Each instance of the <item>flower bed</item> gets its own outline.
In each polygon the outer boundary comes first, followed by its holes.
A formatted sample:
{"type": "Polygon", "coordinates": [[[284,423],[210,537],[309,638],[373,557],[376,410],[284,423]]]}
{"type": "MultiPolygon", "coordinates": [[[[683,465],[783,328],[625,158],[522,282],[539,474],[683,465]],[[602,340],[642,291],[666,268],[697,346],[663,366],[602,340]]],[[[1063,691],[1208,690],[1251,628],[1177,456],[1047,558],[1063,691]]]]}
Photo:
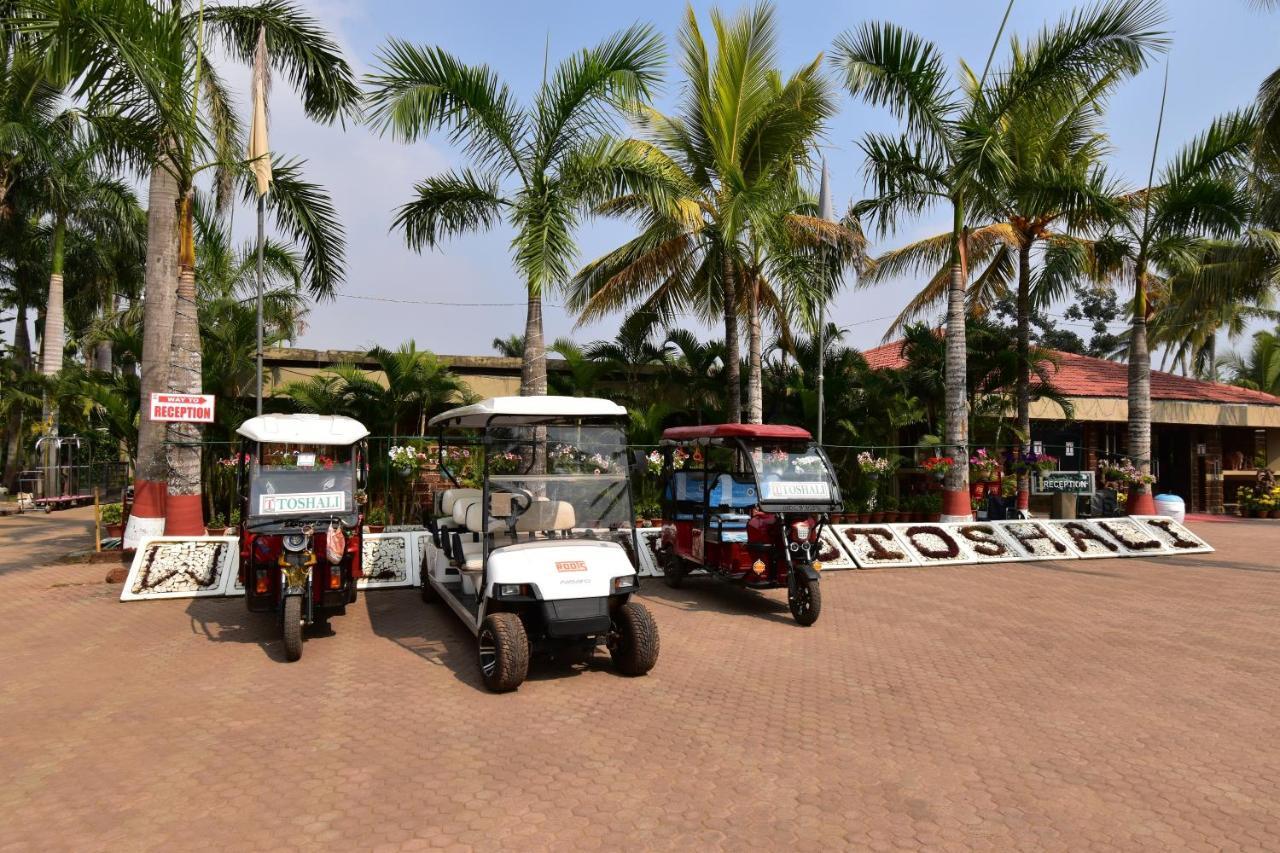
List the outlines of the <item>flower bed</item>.
{"type": "Polygon", "coordinates": [[[855,527],[845,526],[836,528],[841,540],[860,567],[875,566],[911,566],[918,565],[918,561],[912,556],[911,552],[899,538],[893,529],[887,526],[861,525],[855,527]]]}
{"type": "Polygon", "coordinates": [[[1002,525],[1005,531],[1014,541],[1015,545],[1024,557],[1044,559],[1073,556],[1070,550],[1045,524],[1034,521],[1011,521],[1002,525]]]}

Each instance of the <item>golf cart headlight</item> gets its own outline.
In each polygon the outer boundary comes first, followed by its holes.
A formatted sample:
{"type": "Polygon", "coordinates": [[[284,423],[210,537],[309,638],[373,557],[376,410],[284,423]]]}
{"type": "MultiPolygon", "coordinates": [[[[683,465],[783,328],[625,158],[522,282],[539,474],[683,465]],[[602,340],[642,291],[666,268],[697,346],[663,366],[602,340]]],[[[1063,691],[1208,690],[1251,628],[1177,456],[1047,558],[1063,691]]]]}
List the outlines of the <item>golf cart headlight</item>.
{"type": "Polygon", "coordinates": [[[525,594],[525,589],[523,585],[515,584],[499,584],[499,597],[518,597],[525,594]]]}
{"type": "Polygon", "coordinates": [[[613,592],[620,592],[634,589],[636,585],[636,575],[630,575],[613,578],[613,592]]]}

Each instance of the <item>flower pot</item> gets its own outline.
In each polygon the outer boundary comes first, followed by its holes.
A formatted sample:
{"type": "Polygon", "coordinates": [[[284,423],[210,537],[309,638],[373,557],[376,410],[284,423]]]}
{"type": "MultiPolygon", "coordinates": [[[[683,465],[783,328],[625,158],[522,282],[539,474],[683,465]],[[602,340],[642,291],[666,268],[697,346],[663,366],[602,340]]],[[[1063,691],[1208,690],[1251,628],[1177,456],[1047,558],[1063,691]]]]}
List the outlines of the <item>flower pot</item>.
{"type": "Polygon", "coordinates": [[[124,525],[120,523],[116,524],[110,524],[105,526],[105,535],[109,538],[123,538],[124,525]]]}
{"type": "Polygon", "coordinates": [[[1274,509],[1268,512],[1268,517],[1271,519],[1280,519],[1280,509],[1274,509]]]}
{"type": "Polygon", "coordinates": [[[385,525],[381,524],[369,524],[365,526],[365,530],[370,533],[383,533],[385,525]]]}
{"type": "Polygon", "coordinates": [[[941,512],[937,513],[932,513],[928,514],[928,521],[933,523],[937,523],[941,521],[941,512]]]}
{"type": "Polygon", "coordinates": [[[868,519],[870,523],[882,523],[884,514],[882,511],[878,511],[869,513],[869,517],[868,519]]]}
{"type": "Polygon", "coordinates": [[[896,511],[885,511],[883,520],[887,523],[895,523],[899,520],[900,512],[896,511]]]}
{"type": "Polygon", "coordinates": [[[861,524],[869,523],[870,519],[870,513],[859,513],[856,515],[857,523],[863,523],[861,524]]]}
{"type": "Polygon", "coordinates": [[[222,536],[226,534],[227,527],[206,527],[206,533],[210,536],[222,536]]]}

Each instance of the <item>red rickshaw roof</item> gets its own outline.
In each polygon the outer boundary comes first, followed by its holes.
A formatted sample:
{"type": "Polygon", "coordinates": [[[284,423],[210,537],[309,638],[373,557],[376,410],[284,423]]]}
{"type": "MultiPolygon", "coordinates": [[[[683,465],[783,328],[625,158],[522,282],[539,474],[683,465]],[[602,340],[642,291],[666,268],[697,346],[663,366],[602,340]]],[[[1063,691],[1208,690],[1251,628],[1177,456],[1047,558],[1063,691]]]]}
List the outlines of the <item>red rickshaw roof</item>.
{"type": "Polygon", "coordinates": [[[662,440],[673,441],[685,441],[703,438],[728,438],[790,440],[812,440],[811,434],[803,428],[789,425],[759,425],[735,423],[667,428],[662,435],[662,440]]]}

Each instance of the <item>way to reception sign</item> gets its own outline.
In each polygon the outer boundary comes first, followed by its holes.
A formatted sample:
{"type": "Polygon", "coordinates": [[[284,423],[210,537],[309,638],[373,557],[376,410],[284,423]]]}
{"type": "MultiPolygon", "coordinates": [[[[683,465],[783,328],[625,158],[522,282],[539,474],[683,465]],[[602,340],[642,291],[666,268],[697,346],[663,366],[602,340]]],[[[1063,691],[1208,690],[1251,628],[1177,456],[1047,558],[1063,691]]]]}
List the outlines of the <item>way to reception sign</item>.
{"type": "Polygon", "coordinates": [[[178,422],[211,423],[214,419],[215,395],[187,395],[163,393],[153,393],[151,397],[150,420],[154,422],[161,421],[178,422]]]}

